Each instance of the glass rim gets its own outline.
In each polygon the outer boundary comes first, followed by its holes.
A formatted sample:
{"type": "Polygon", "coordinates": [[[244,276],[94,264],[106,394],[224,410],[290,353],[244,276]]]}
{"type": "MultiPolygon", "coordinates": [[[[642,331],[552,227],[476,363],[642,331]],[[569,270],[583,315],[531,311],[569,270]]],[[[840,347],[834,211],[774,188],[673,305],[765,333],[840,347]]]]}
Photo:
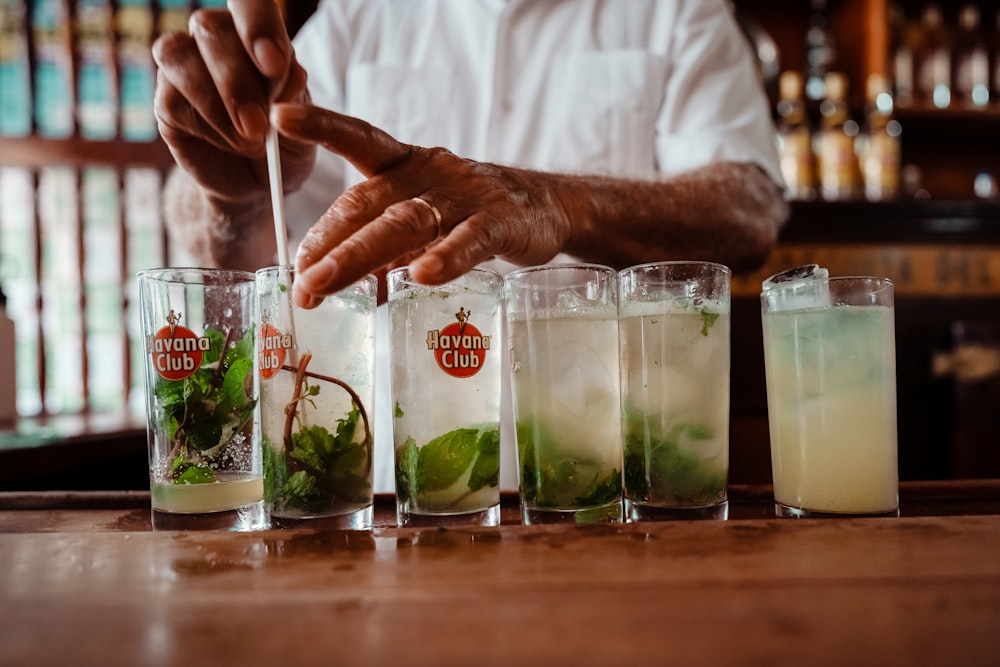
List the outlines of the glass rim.
{"type": "Polygon", "coordinates": [[[663,266],[695,266],[708,267],[719,270],[724,273],[732,275],[732,269],[728,266],[722,263],[705,260],[665,260],[638,264],[624,268],[618,272],[619,276],[637,272],[651,268],[663,266]]]}
{"type": "Polygon", "coordinates": [[[502,290],[504,282],[503,275],[493,269],[478,266],[471,269],[451,280],[438,284],[432,284],[418,283],[407,274],[411,266],[407,265],[391,269],[385,276],[386,287],[390,296],[404,290],[418,287],[428,289],[444,289],[461,286],[488,294],[498,293],[502,290]],[[478,280],[481,287],[477,290],[462,282],[466,280],[478,280]],[[392,286],[396,282],[400,282],[399,286],[392,286]]]}
{"type": "Polygon", "coordinates": [[[569,262],[561,262],[518,268],[509,272],[504,276],[505,280],[512,278],[514,279],[528,275],[557,270],[565,270],[570,269],[588,271],[601,274],[605,273],[617,277],[619,272],[612,267],[604,264],[583,262],[579,263],[569,262]]]}
{"type": "MultiPolygon", "coordinates": [[[[257,269],[253,274],[256,277],[276,275],[284,274],[288,274],[294,277],[297,272],[294,266],[278,265],[272,265],[257,269]]],[[[377,278],[373,273],[367,274],[350,285],[346,289],[356,285],[375,282],[377,285],[377,278]]]]}
{"type": "Polygon", "coordinates": [[[842,283],[850,281],[854,281],[871,282],[886,287],[893,287],[894,283],[892,279],[885,277],[866,275],[847,275],[843,276],[836,276],[825,278],[804,278],[792,280],[774,284],[766,288],[762,288],[761,294],[788,287],[803,284],[819,284],[842,283]]]}
{"type": "MultiPolygon", "coordinates": [[[[463,276],[474,273],[479,274],[483,274],[502,278],[502,275],[497,271],[488,267],[476,266],[462,274],[463,276]]],[[[393,275],[398,275],[406,272],[410,269],[410,265],[397,267],[387,272],[386,276],[393,275]]],[[[455,279],[456,280],[461,279],[461,276],[455,279]]],[[[442,283],[442,286],[449,283],[442,283]]]]}
{"type": "MultiPolygon", "coordinates": [[[[169,280],[166,276],[207,276],[228,277],[230,283],[255,282],[255,274],[246,270],[203,267],[186,267],[164,267],[140,270],[135,273],[136,280],[152,280],[164,282],[183,282],[178,280],[169,280]]],[[[204,284],[203,281],[184,282],[191,285],[204,284]]]]}

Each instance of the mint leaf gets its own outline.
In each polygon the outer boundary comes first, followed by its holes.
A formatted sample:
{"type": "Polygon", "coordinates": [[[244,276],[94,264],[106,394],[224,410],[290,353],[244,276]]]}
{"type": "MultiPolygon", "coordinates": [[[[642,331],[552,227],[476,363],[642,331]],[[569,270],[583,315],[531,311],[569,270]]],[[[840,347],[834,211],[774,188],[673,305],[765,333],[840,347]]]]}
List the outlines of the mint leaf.
{"type": "Polygon", "coordinates": [[[699,311],[702,322],[701,335],[708,337],[708,330],[713,326],[719,317],[719,313],[713,313],[704,308],[699,311]]]}
{"type": "Polygon", "coordinates": [[[225,452],[233,437],[245,431],[252,418],[256,403],[247,393],[248,380],[253,370],[254,329],[245,332],[241,340],[229,350],[224,350],[227,337],[221,331],[207,329],[202,335],[209,339],[209,348],[203,355],[202,366],[189,376],[176,382],[157,377],[154,390],[162,422],[179,453],[171,463],[172,475],[175,482],[181,482],[181,476],[186,474],[185,483],[197,483],[198,473],[187,473],[187,462],[185,451],[198,451],[199,466],[209,466],[220,457],[230,455],[225,452]]]}
{"type": "Polygon", "coordinates": [[[262,465],[264,480],[264,501],[269,504],[275,503],[281,496],[284,480],[288,478],[289,474],[285,457],[275,449],[269,438],[265,434],[263,438],[262,453],[262,465]]]}
{"type": "Polygon", "coordinates": [[[253,370],[253,362],[250,358],[236,359],[236,361],[224,371],[222,385],[219,391],[216,414],[224,415],[230,413],[246,404],[250,399],[247,394],[246,389],[247,378],[253,370]]]}
{"type": "Polygon", "coordinates": [[[230,349],[226,351],[223,363],[227,368],[231,368],[237,361],[248,360],[252,363],[254,358],[255,334],[253,327],[247,329],[240,341],[230,349]]]}
{"type": "Polygon", "coordinates": [[[214,482],[214,471],[203,463],[199,455],[190,455],[186,449],[182,449],[175,457],[170,466],[170,473],[174,483],[185,484],[197,484],[214,482]]]}
{"type": "Polygon", "coordinates": [[[199,484],[210,483],[214,481],[214,472],[209,468],[194,466],[190,466],[180,476],[176,478],[175,482],[179,484],[199,484]]]}
{"type": "Polygon", "coordinates": [[[712,503],[724,492],[727,480],[726,474],[714,467],[704,464],[699,457],[682,447],[684,441],[704,441],[714,438],[713,430],[702,424],[676,424],[665,435],[661,431],[658,419],[648,418],[634,411],[627,417],[625,455],[625,484],[631,498],[674,502],[691,505],[712,503]]]}
{"type": "Polygon", "coordinates": [[[415,485],[418,478],[419,452],[416,441],[410,436],[401,449],[397,450],[396,479],[396,491],[402,501],[411,498],[411,488],[415,485]]]}
{"type": "Polygon", "coordinates": [[[477,443],[478,454],[470,474],[468,485],[469,491],[477,491],[487,486],[494,487],[499,484],[500,462],[500,441],[498,428],[491,428],[482,432],[477,443]]]}
{"type": "Polygon", "coordinates": [[[419,463],[417,484],[421,492],[444,490],[454,484],[470,466],[478,451],[477,447],[479,430],[474,428],[463,428],[449,432],[432,440],[419,449],[419,463]]]}
{"type": "Polygon", "coordinates": [[[580,458],[577,454],[569,451],[540,424],[536,422],[518,422],[517,433],[521,496],[527,502],[539,507],[570,509],[610,503],[621,498],[621,470],[603,468],[598,461],[580,458]]]}
{"type": "Polygon", "coordinates": [[[419,504],[429,503],[440,509],[456,506],[469,496],[487,487],[495,487],[499,485],[500,453],[499,426],[495,422],[455,429],[434,438],[420,447],[412,437],[407,438],[405,444],[396,450],[396,492],[400,500],[417,500],[419,504]],[[443,491],[459,483],[467,473],[468,478],[461,490],[455,489],[455,498],[429,497],[419,501],[422,494],[443,491]]]}
{"type": "Polygon", "coordinates": [[[594,477],[594,479],[581,496],[575,499],[576,504],[582,506],[592,506],[609,504],[620,498],[621,490],[621,470],[615,469],[603,478],[594,477]]]}
{"type": "MultiPolygon", "coordinates": [[[[297,471],[288,478],[284,485],[283,490],[286,496],[296,499],[303,499],[307,498],[313,494],[316,488],[316,478],[305,471],[297,471]]],[[[285,499],[287,504],[288,498],[285,499]]]]}
{"type": "Polygon", "coordinates": [[[292,434],[292,448],[290,452],[275,451],[269,443],[265,443],[265,499],[280,510],[293,509],[309,512],[322,512],[339,503],[357,503],[368,499],[370,489],[368,441],[354,442],[360,419],[360,410],[356,406],[343,418],[338,420],[335,434],[321,425],[305,426],[292,434]]]}
{"type": "Polygon", "coordinates": [[[209,350],[205,352],[202,362],[202,368],[217,363],[221,359],[225,342],[227,337],[219,331],[213,329],[209,329],[204,332],[203,336],[209,338],[210,342],[209,350]]]}

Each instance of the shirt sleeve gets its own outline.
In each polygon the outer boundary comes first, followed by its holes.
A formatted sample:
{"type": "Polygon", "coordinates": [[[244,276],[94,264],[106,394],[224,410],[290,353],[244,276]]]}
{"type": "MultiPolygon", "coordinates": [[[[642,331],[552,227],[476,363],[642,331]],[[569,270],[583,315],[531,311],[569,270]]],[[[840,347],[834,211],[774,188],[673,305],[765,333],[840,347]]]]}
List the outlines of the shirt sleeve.
{"type": "Polygon", "coordinates": [[[763,90],[753,55],[728,6],[720,0],[692,0],[680,3],[668,58],[671,64],[666,84],[664,98],[657,120],[657,157],[660,171],[671,176],[717,161],[751,162],[760,165],[778,185],[783,185],[777,151],[776,134],[767,98],[763,90]]]}

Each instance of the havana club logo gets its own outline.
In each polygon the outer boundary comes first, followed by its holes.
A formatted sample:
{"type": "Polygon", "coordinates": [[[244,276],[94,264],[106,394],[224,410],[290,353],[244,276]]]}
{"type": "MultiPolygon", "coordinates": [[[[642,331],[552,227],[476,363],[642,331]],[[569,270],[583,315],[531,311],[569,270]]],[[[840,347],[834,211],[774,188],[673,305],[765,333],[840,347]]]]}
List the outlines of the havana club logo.
{"type": "Polygon", "coordinates": [[[151,357],[156,372],[165,379],[173,381],[185,379],[191,375],[201,366],[204,355],[210,348],[210,338],[199,336],[189,329],[179,325],[182,315],[171,309],[166,318],[168,324],[157,331],[150,342],[151,357]]]}
{"type": "Polygon", "coordinates": [[[472,313],[462,308],[455,315],[457,322],[452,323],[439,330],[428,330],[426,342],[428,350],[433,352],[438,366],[447,374],[457,378],[467,378],[473,376],[483,367],[487,351],[490,347],[490,336],[485,336],[473,325],[468,321],[472,313]]]}
{"type": "Polygon", "coordinates": [[[260,376],[264,379],[270,379],[281,369],[285,362],[287,352],[293,345],[292,335],[284,334],[271,324],[264,324],[260,331],[260,343],[259,360],[260,376]]]}

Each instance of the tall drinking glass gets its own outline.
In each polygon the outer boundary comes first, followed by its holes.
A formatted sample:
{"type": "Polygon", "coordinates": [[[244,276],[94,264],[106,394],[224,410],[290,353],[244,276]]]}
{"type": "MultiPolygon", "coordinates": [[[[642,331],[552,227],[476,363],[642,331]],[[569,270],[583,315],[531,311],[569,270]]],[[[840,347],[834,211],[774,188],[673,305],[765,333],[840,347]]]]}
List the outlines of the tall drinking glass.
{"type": "Polygon", "coordinates": [[[761,297],[763,336],[776,515],[794,517],[834,515],[898,515],[898,478],[893,287],[889,280],[875,277],[828,278],[825,270],[812,266],[790,270],[765,281],[761,297]]]}
{"type": "Polygon", "coordinates": [[[502,315],[501,310],[502,278],[497,272],[478,268],[444,285],[429,286],[414,282],[406,266],[388,273],[390,344],[390,367],[398,525],[498,525],[500,521],[500,449],[501,351],[502,315]]]}
{"type": "Polygon", "coordinates": [[[622,522],[622,479],[623,449],[620,389],[617,292],[617,273],[608,267],[590,264],[541,266],[514,271],[505,277],[506,313],[522,519],[524,524],[622,522]]]}
{"type": "Polygon", "coordinates": [[[257,348],[260,383],[260,404],[265,500],[272,527],[280,528],[307,524],[339,529],[366,529],[372,526],[373,500],[373,407],[374,403],[376,280],[372,275],[323,300],[316,308],[304,309],[295,306],[291,298],[294,270],[287,267],[269,267],[256,272],[261,324],[257,348]]]}
{"type": "Polygon", "coordinates": [[[258,428],[254,416],[258,396],[254,373],[256,298],[253,274],[238,271],[172,268],[139,272],[138,279],[142,329],[144,339],[147,421],[153,529],[200,529],[249,530],[266,527],[258,428]]]}
{"type": "Polygon", "coordinates": [[[665,519],[728,518],[730,343],[730,269],[716,263],[679,261],[648,264],[627,268],[619,274],[622,395],[625,429],[625,473],[626,518],[632,521],[665,519]]]}

